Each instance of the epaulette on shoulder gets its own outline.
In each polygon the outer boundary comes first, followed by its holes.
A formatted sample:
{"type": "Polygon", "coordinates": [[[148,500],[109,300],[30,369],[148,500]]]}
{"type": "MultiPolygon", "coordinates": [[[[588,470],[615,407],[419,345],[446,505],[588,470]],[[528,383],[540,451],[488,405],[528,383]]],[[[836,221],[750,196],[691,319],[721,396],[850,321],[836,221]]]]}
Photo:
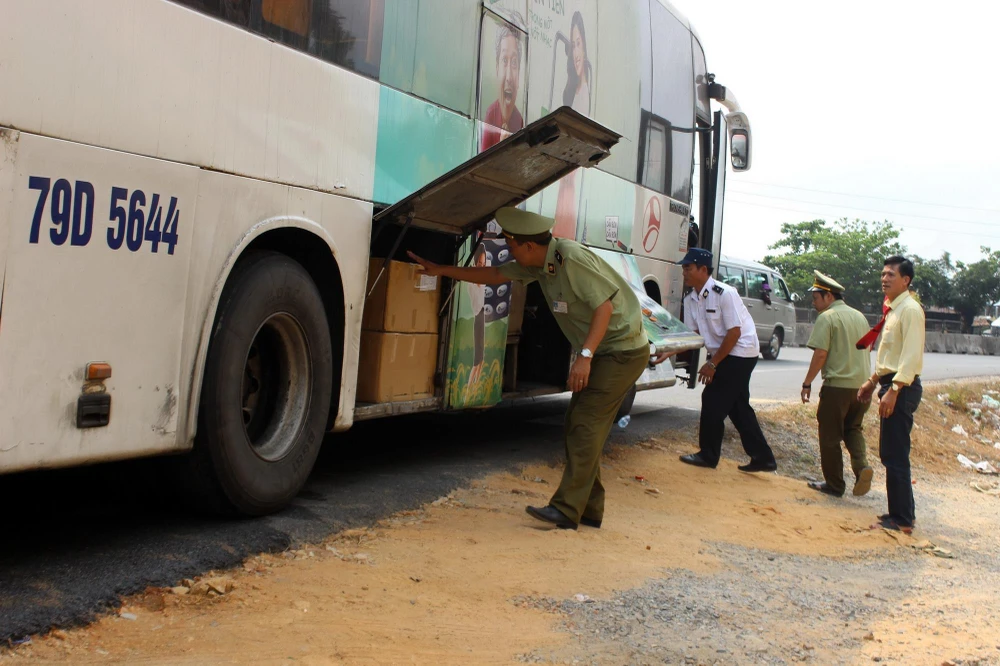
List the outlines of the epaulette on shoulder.
{"type": "Polygon", "coordinates": [[[716,284],[711,288],[716,292],[716,293],[721,294],[725,291],[724,290],[720,285],[716,284]]]}

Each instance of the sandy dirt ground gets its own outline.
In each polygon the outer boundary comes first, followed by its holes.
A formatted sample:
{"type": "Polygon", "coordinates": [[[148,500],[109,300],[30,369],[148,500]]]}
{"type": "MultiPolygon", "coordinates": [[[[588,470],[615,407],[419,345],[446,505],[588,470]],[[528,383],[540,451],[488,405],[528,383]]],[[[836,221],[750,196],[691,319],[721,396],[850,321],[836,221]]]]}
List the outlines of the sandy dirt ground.
{"type": "Polygon", "coordinates": [[[1000,495],[990,493],[1000,479],[961,467],[957,453],[1000,467],[1000,415],[981,397],[997,383],[928,386],[914,435],[914,471],[918,521],[912,537],[869,527],[885,509],[884,478],[873,440],[878,425],[868,425],[876,481],[867,497],[835,499],[810,490],[802,479],[819,475],[812,406],[786,406],[762,410],[761,419],[778,456],[782,474],[744,474],[735,469],[743,454],[730,434],[725,447],[728,458],[714,471],[682,465],[676,455],[694,450],[694,433],[667,434],[638,446],[606,450],[602,471],[609,499],[602,529],[552,530],[524,514],[525,504],[544,505],[561,476],[561,461],[482,479],[424,507],[287,552],[254,556],[238,570],[220,571],[123,600],[122,607],[87,627],[57,629],[0,652],[0,663],[520,664],[788,664],[1000,664],[1000,495]]]}

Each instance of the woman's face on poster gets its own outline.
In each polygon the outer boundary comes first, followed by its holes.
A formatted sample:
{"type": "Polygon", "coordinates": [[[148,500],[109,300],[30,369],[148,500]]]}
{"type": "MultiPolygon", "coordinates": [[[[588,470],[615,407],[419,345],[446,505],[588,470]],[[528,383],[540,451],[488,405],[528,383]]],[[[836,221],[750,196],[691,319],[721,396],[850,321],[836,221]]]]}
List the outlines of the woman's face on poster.
{"type": "Polygon", "coordinates": [[[584,71],[586,56],[586,50],[582,35],[578,27],[574,25],[571,31],[572,53],[574,67],[578,78],[582,81],[584,77],[584,71]]]}

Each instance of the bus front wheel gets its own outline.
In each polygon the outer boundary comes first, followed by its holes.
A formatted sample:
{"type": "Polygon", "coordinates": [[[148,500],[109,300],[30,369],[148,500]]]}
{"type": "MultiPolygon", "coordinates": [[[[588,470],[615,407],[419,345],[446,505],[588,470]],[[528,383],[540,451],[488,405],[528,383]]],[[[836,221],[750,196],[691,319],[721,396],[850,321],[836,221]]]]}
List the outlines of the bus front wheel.
{"type": "Polygon", "coordinates": [[[292,500],[308,479],[324,436],[332,392],[332,348],[328,324],[320,292],[306,270],[294,260],[278,253],[256,252],[240,260],[224,288],[212,332],[201,393],[197,433],[192,459],[202,505],[216,512],[245,515],[264,515],[278,510],[292,500]]]}

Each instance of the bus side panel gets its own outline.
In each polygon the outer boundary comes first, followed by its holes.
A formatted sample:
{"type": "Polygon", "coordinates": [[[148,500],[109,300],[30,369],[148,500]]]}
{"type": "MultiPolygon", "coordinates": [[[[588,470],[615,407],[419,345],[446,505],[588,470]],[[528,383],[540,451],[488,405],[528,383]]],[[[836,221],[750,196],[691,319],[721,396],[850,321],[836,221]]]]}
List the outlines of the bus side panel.
{"type": "Polygon", "coordinates": [[[19,144],[20,132],[0,127],[0,321],[2,321],[3,301],[3,279],[6,271],[7,251],[10,233],[9,229],[11,213],[13,205],[13,187],[17,150],[19,144]]]}
{"type": "Polygon", "coordinates": [[[180,356],[199,169],[21,132],[14,171],[0,346],[0,471],[78,463],[164,451],[176,446],[179,398],[183,387],[179,380],[180,356]],[[77,428],[77,404],[83,390],[86,364],[94,361],[110,363],[113,375],[104,385],[111,398],[111,418],[108,426],[83,429],[77,428]]]}
{"type": "Polygon", "coordinates": [[[640,256],[636,256],[636,260],[641,273],[643,282],[652,281],[656,282],[660,289],[661,299],[661,306],[675,316],[680,318],[683,295],[683,277],[681,265],[640,256]]]}
{"type": "Polygon", "coordinates": [[[199,182],[198,215],[194,232],[190,287],[187,302],[186,327],[182,361],[184,387],[191,386],[181,429],[189,440],[196,432],[197,411],[203,368],[220,293],[233,266],[249,244],[263,235],[281,228],[294,227],[316,235],[326,243],[338,265],[345,292],[342,377],[334,379],[341,382],[339,414],[334,429],[344,429],[352,424],[358,366],[358,351],[365,287],[367,280],[369,243],[371,231],[372,204],[329,194],[202,170],[199,182]]]}
{"type": "Polygon", "coordinates": [[[0,125],[55,137],[368,200],[372,197],[378,90],[376,82],[166,0],[53,0],[49,2],[3,2],[0,23],[0,125]]]}

